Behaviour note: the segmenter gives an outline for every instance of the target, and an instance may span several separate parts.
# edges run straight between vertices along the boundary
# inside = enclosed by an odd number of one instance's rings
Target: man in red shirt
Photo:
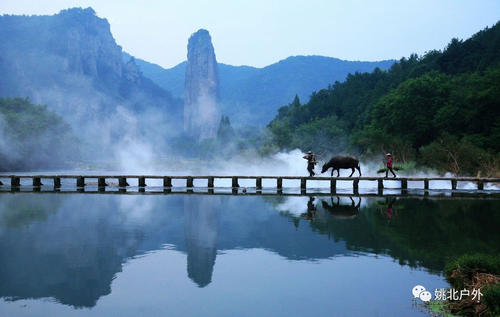
[[[393,159],[391,154],[389,153],[387,153],[386,156],[386,167],[387,165],[386,176],[385,175],[386,179],[388,176],[388,172],[391,171],[391,174],[392,172],[394,178],[396,178],[396,175],[393,170]]]

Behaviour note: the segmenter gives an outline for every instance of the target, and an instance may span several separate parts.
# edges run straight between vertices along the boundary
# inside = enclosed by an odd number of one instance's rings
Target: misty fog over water
[[[222,176],[308,176],[307,168],[307,161],[302,157],[306,154],[298,150],[283,152],[267,157],[261,157],[256,155],[246,156],[237,156],[233,158],[208,161],[194,159],[160,160],[152,153],[142,148],[142,151],[127,153],[123,152],[120,160],[102,164],[110,169],[104,169],[100,167],[80,169],[39,171],[38,174],[49,175],[59,175],[63,174],[76,175],[130,175],[181,176],[209,175]],[[362,176],[379,177],[383,174],[377,174],[377,170],[381,167],[381,163],[369,162],[361,162]],[[437,173],[428,172],[402,171],[397,174],[403,177],[440,177]],[[436,190],[451,190],[451,181],[434,180],[429,182],[429,188]],[[329,189],[330,181],[321,181],[309,180],[307,186],[311,189]],[[377,190],[377,181],[360,181],[359,186],[360,190]],[[477,184],[463,181],[457,183],[457,190],[477,190]],[[330,170],[322,174],[320,173],[322,165],[330,158],[321,159],[315,169],[318,177],[330,177]],[[395,188],[400,188],[400,181],[389,178],[383,182],[386,189]],[[283,182],[283,188],[297,188],[301,185],[299,180],[285,180]],[[239,179],[239,186],[255,188],[255,179]],[[231,187],[231,179],[216,179],[214,185],[218,187]],[[337,188],[347,190],[352,189],[352,181],[337,181]],[[423,189],[423,181],[408,182],[408,189]],[[276,188],[276,180],[263,179],[263,187]],[[146,183],[150,186],[163,186],[162,180],[156,179],[148,179]],[[194,180],[194,185],[198,187],[207,187],[207,180]],[[498,185],[488,183],[484,185],[486,190],[499,190]],[[173,185],[177,187],[185,187],[185,180],[174,180]],[[351,169],[341,169],[340,177],[347,177],[351,173]],[[63,180],[63,184],[72,189],[74,180]],[[137,187],[137,179],[128,179],[129,184]],[[34,174],[31,172],[15,172],[19,174]],[[25,179],[22,183],[27,184],[32,181]],[[359,176],[357,170],[354,175],[355,177]],[[444,175],[451,178],[453,175]]]

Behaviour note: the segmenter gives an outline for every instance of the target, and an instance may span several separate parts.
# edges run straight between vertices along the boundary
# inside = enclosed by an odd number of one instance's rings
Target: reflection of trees
[[[51,215],[57,212],[61,202],[60,197],[54,196],[49,197],[48,199],[40,200],[37,195],[32,194],[24,194],[22,199],[11,197],[4,195],[0,198],[0,226],[13,227],[20,227],[27,226],[33,223],[44,221]]]
[[[441,271],[449,258],[455,257],[467,252],[482,252],[494,254],[500,252],[500,232],[497,227],[500,222],[500,215],[497,201],[465,200],[443,200],[399,199],[394,207],[399,210],[398,216],[393,218],[390,225],[387,221],[387,216],[379,211],[379,204],[371,204],[367,207],[362,209],[357,218],[350,221],[339,221],[332,216],[324,221],[316,221],[311,223],[312,228],[320,233],[332,236],[337,240],[344,240],[350,250],[363,251],[388,254],[402,263],[415,267],[422,266],[435,271]]]

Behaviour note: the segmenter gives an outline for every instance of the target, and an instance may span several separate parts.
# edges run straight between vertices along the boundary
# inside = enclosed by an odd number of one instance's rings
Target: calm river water
[[[248,196],[179,194],[159,195],[31,193],[0,193],[0,316],[429,316],[428,310],[420,299],[413,299],[411,288],[420,283],[434,294],[434,289],[449,287],[442,274],[446,259],[468,252],[484,252],[498,255],[500,251],[500,199],[375,197],[285,196]]]

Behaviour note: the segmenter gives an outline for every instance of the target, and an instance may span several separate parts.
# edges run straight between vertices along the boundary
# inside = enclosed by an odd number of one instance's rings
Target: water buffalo
[[[332,178],[334,170],[337,170],[337,177],[339,177],[339,169],[352,169],[352,173],[348,176],[351,177],[354,173],[356,168],[359,172],[359,177],[361,174],[359,160],[353,156],[337,155],[330,159],[327,163],[323,165],[321,174],[325,172],[330,168],[332,168],[331,174]]]

